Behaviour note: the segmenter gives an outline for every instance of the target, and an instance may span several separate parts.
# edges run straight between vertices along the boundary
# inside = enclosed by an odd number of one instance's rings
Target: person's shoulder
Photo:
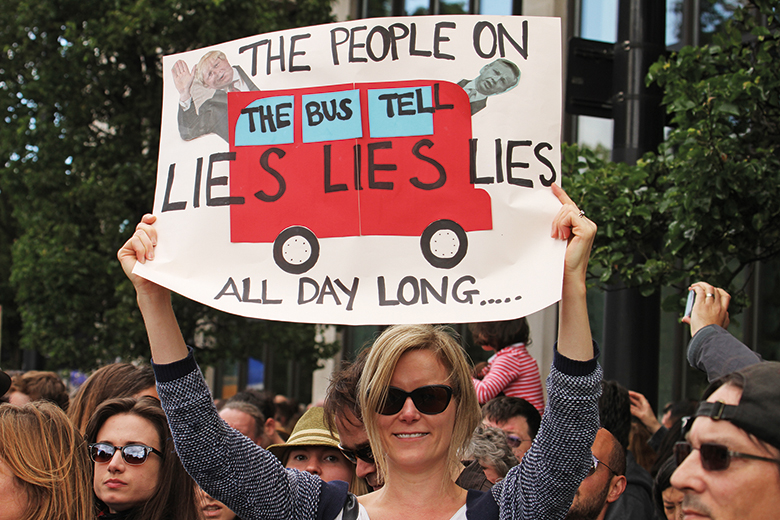
[[[517,343],[515,344],[509,345],[498,351],[497,350],[497,355],[506,355],[518,357],[524,357],[529,356],[527,349],[524,343]]]
[[[467,520],[496,520],[499,516],[499,508],[491,491],[481,491],[473,490],[468,490],[466,505],[466,516]]]
[[[651,500],[644,491],[635,486],[629,485],[617,500],[608,506],[605,520],[653,520],[654,505]]]
[[[350,499],[355,496],[348,492],[348,483],[335,480],[328,482],[322,482],[320,489],[319,503],[317,509],[316,516],[316,520],[335,520],[341,514],[343,509],[350,504]]]

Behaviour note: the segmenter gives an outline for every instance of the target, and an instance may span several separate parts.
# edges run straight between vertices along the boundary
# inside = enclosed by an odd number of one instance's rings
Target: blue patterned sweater
[[[347,497],[347,484],[342,482],[323,483],[317,476],[283,467],[277,458],[228,426],[218,415],[208,388],[190,350],[188,358],[166,365],[154,365],[158,391],[172,431],[177,452],[186,470],[207,493],[224,503],[243,520],[333,520],[339,515]],[[467,500],[467,519],[472,520],[554,520],[563,518],[591,463],[591,447],[599,426],[598,401],[602,372],[595,359],[578,363],[559,354],[556,349],[550,374],[547,380],[548,402],[537,437],[520,464],[511,470],[506,477],[486,493],[470,491]]]

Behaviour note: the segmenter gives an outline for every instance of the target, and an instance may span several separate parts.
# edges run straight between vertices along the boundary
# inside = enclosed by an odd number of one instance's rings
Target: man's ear
[[[264,428],[265,434],[270,437],[273,437],[276,433],[276,422],[274,418],[268,418],[265,423]]]
[[[607,502],[610,503],[615,502],[621,495],[624,491],[626,487],[627,483],[626,477],[621,475],[617,476],[617,475],[612,478],[610,483],[610,487],[609,492],[607,498]]]

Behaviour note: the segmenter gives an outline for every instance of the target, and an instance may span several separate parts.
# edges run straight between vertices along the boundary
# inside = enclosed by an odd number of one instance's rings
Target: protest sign
[[[510,319],[537,311],[559,300],[565,243],[550,238],[551,222],[560,205],[549,187],[560,175],[561,69],[560,21],[552,18],[475,16],[429,16],[359,20],[283,31],[243,39],[164,58],[163,121],[154,209],[159,238],[154,261],[136,267],[136,273],[197,301],[234,314],[285,321],[350,324],[447,323]]]

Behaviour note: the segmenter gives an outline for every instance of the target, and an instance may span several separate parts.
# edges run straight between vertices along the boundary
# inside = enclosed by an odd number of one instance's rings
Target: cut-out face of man
[[[234,73],[231,65],[223,54],[214,57],[201,65],[204,69],[200,71],[202,82],[206,87],[214,89],[223,89],[228,87],[233,81],[233,77]]]
[[[505,62],[498,60],[485,65],[480,71],[480,75],[475,79],[475,87],[481,93],[488,96],[502,93],[517,84],[518,80],[518,76],[511,66]]]

